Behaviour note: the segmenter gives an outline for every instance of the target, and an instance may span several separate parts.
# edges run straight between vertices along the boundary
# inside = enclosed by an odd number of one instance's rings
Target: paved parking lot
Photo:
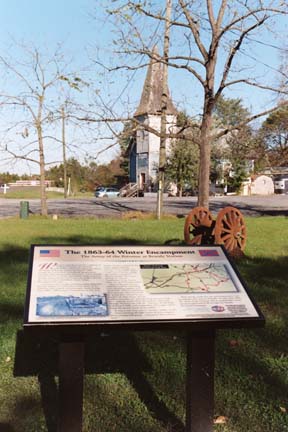
[[[133,198],[98,199],[93,197],[90,199],[74,199],[48,200],[48,211],[51,215],[55,214],[66,217],[79,217],[86,216],[99,218],[108,217],[121,217],[123,213],[138,211],[149,212],[156,212],[156,195],[155,197]],[[288,195],[275,195],[271,196],[257,196],[245,197],[229,196],[213,197],[210,201],[210,211],[215,214],[224,207],[229,206],[234,206],[240,209],[244,215],[260,216],[267,215],[283,215],[288,216]],[[164,213],[185,217],[193,207],[197,206],[197,197],[187,197],[183,198],[164,198]],[[0,198],[0,218],[19,215],[20,205],[20,200]],[[29,200],[29,209],[32,214],[40,214],[40,200]]]

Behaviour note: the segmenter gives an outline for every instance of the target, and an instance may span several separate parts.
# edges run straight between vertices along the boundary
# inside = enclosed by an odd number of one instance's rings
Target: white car
[[[95,193],[95,197],[100,198],[109,198],[118,197],[120,192],[118,189],[111,187],[100,187],[96,189]]]

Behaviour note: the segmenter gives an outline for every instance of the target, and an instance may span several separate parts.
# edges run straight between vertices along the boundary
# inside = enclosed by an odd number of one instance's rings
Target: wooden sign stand
[[[215,348],[215,330],[201,332],[187,332],[187,339],[186,394],[186,425],[185,432],[213,432],[214,390],[214,370]],[[61,342],[59,345],[59,402],[58,425],[58,432],[82,432],[83,403],[83,387],[84,365],[85,347],[83,342]]]
[[[213,432],[215,341],[216,330],[222,328],[262,327],[266,321],[239,274],[222,246],[166,246],[32,245],[31,250],[25,310],[24,330],[61,336],[59,340],[59,397],[58,432],[82,432],[83,387],[85,348],[85,336],[89,333],[93,335],[103,332],[124,331],[178,330],[187,331],[186,395],[186,423],[185,432]],[[127,268],[130,273],[129,284],[127,280]]]
[[[59,344],[59,402],[58,425],[58,432],[82,432],[83,401],[83,388],[84,366],[84,357],[85,351],[83,342],[63,342]]]
[[[186,432],[213,432],[214,402],[214,374],[215,352],[215,330],[208,331],[196,333],[190,332],[187,335],[187,359],[186,392]]]

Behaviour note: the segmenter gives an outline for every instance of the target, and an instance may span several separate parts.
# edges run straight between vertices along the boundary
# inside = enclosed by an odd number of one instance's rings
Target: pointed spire
[[[160,59],[159,52],[157,46],[154,46],[152,53],[152,57],[149,64],[145,81],[139,105],[134,115],[136,117],[141,115],[150,114],[161,114],[161,104],[163,73],[162,63],[156,59]],[[168,93],[167,110],[167,115],[171,114],[176,115],[177,111]]]

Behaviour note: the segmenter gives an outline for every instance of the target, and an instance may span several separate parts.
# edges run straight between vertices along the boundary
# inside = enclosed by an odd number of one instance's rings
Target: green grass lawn
[[[57,403],[57,376],[55,372],[57,355],[55,341],[46,341],[41,350],[37,341],[32,341],[23,349],[22,321],[26,287],[29,247],[31,243],[123,244],[163,244],[166,240],[183,238],[184,219],[150,220],[132,220],[60,219],[56,221],[31,216],[27,221],[16,218],[0,220],[0,252],[1,256],[0,287],[0,432],[26,432],[55,431]],[[215,424],[215,432],[288,432],[288,352],[287,348],[288,308],[288,220],[282,217],[264,218],[247,218],[248,240],[244,258],[236,264],[267,319],[265,328],[254,330],[218,330],[216,343],[215,418],[222,419],[223,424]],[[179,332],[157,332],[120,334],[113,345],[108,335],[101,343],[97,340],[88,341],[87,372],[85,376],[83,432],[162,432],[183,431],[185,411],[185,335]]]
[[[10,199],[20,199],[24,200],[31,199],[40,199],[40,188],[36,186],[31,187],[13,188],[12,187],[8,190],[6,194],[2,193],[0,195],[1,198]],[[47,191],[46,193],[48,199],[64,199],[64,194],[60,192],[52,191]],[[93,191],[89,192],[78,192],[75,194],[73,194],[73,198],[90,198],[94,196]]]

